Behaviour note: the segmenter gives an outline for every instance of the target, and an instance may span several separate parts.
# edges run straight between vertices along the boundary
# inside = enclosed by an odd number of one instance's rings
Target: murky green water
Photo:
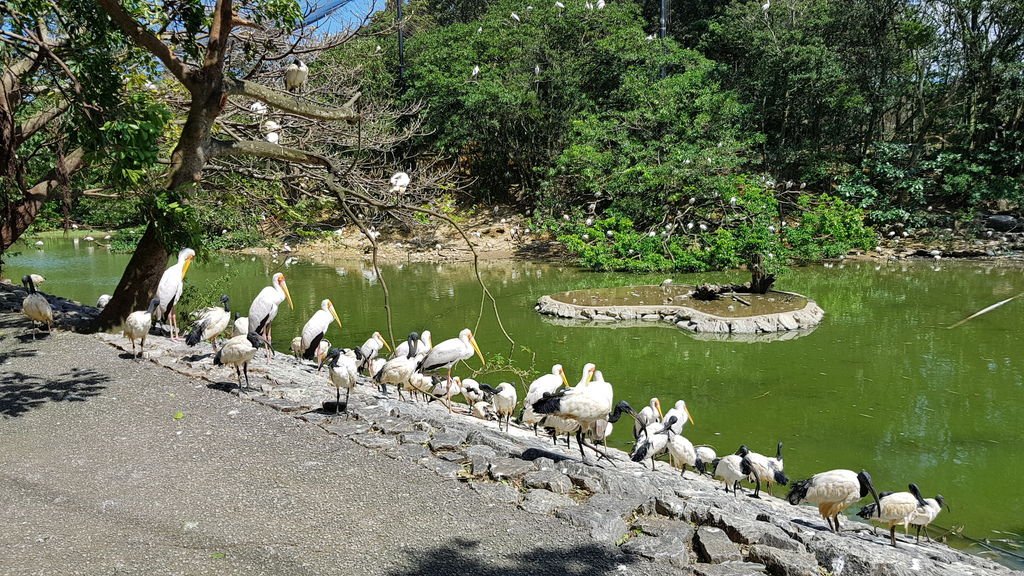
[[[982,308],[1024,291],[1022,268],[1011,264],[939,262],[883,264],[866,263],[795,269],[778,287],[812,296],[828,313],[816,331],[791,341],[762,343],[701,341],[669,326],[589,327],[560,325],[536,314],[532,306],[541,294],[580,288],[658,282],[664,277],[588,273],[549,265],[522,263],[486,263],[481,274],[498,301],[504,324],[519,346],[512,358],[520,365],[545,373],[555,361],[565,365],[573,377],[586,361],[595,362],[621,397],[638,406],[658,395],[667,409],[679,397],[688,401],[697,425],[687,433],[695,443],[710,443],[721,452],[733,451],[741,442],[768,453],[779,439],[786,443],[787,472],[796,479],[831,468],[869,469],[880,490],[903,490],[909,482],[917,482],[927,497],[941,491],[953,509],[940,515],[938,526],[961,526],[970,537],[1021,541],[1024,530],[1024,503],[1017,484],[1024,472],[1019,446],[1024,438],[1024,366],[1021,359],[1024,297],[951,331],[945,327]],[[320,264],[302,261],[287,268],[263,259],[219,256],[191,267],[187,282],[201,284],[226,274],[232,278],[229,294],[242,312],[274,271],[285,271],[296,311],[282,310],[275,324],[275,347],[282,351],[325,296],[333,299],[344,324],[344,334],[331,327],[331,342],[348,346],[360,343],[375,329],[387,333],[382,293],[368,263],[355,261]],[[400,339],[411,330],[431,329],[436,343],[476,324],[482,294],[468,265],[408,264],[383,268],[392,294],[395,338]],[[29,246],[7,261],[4,276],[18,278],[30,271],[46,275],[45,291],[92,303],[102,292],[112,292],[129,257],[59,239],[47,240],[43,251]],[[476,337],[486,356],[511,352],[487,303]],[[676,282],[744,281],[742,273],[676,277]],[[624,447],[632,437],[624,425],[613,436],[613,443]],[[497,384],[499,374],[481,378]]]

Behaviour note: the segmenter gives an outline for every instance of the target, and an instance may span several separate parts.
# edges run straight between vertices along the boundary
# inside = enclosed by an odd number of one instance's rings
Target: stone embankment
[[[739,335],[771,334],[791,332],[795,334],[812,330],[821,322],[825,313],[814,301],[809,300],[805,306],[798,310],[744,317],[724,317],[702,312],[686,306],[676,305],[592,306],[566,303],[545,295],[540,298],[535,308],[539,313],[559,318],[593,322],[642,321],[670,323],[681,329],[696,333]]]
[[[999,576],[1016,573],[991,561],[935,543],[917,545],[903,538],[896,549],[887,545],[887,535],[874,536],[864,524],[846,520],[844,535],[831,534],[813,507],[796,507],[766,494],[761,500],[724,493],[721,483],[689,472],[683,477],[666,463],[658,463],[656,471],[630,461],[622,451],[609,449],[613,462],[582,463],[577,452],[515,427],[508,433],[497,431],[496,424],[471,418],[461,404],[451,413],[438,402],[414,403],[377,395],[367,381],[353,392],[348,416],[323,412],[322,403],[335,397],[323,373],[288,356],[277,353],[271,361],[260,353],[248,369],[254,390],[241,392],[241,398],[263,404],[394,458],[424,467],[452,482],[465,482],[495,505],[515,506],[534,514],[553,515],[597,541],[618,548],[622,553],[676,566],[681,574],[705,576],[775,575],[794,576],[908,576],[912,574],[943,576]],[[213,383],[233,394],[237,389],[234,370],[212,365],[212,349],[205,343],[194,349],[158,336],[147,340],[146,360],[180,373]],[[116,334],[97,334],[97,338],[122,351],[131,350],[127,340]],[[7,293],[3,308],[16,310],[17,294]],[[90,312],[71,312],[72,303],[60,303],[72,319]]]

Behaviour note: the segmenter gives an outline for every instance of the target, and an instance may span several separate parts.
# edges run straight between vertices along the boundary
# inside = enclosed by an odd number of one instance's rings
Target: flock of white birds
[[[634,418],[632,461],[643,462],[667,453],[671,465],[680,468],[684,477],[688,468],[723,480],[726,490],[738,494],[742,480],[756,484],[751,496],[759,499],[762,482],[770,493],[774,484],[787,485],[780,441],[774,458],[759,454],[742,445],[735,453],[720,458],[710,446],[695,445],[683,435],[685,424],[694,422],[684,400],[677,401],[665,414],[657,397],[638,412],[623,400],[615,405],[613,387],[592,362],[584,366],[577,384],[570,386],[562,364],[530,383],[517,416],[519,401],[516,386],[505,381],[496,386],[452,375],[455,365],[476,355],[485,363],[472,331],[466,327],[457,336],[434,345],[429,331],[413,332],[385,359],[379,352],[392,348],[379,332],[374,332],[361,346],[342,349],[333,347],[325,337],[332,323],[343,326],[331,300],[325,299],[290,345],[296,360],[315,361],[318,372],[326,366],[328,382],[336,389],[336,402],[324,404],[336,413],[347,412],[349,395],[364,373],[386,396],[388,385],[396,387],[400,398],[422,396],[453,409],[453,398],[462,394],[469,406],[469,413],[479,418],[497,420],[499,429],[509,430],[513,417],[522,426],[548,430],[554,442],[575,435],[583,461],[589,462],[585,447],[610,462],[612,458],[596,444],[604,443],[623,413]],[[906,492],[876,492],[869,472],[836,469],[792,483],[786,498],[791,504],[814,503],[832,531],[841,531],[839,518],[845,509],[870,494],[875,502],[861,509],[858,515],[889,528],[891,545],[896,546],[895,528],[916,526],[918,544],[922,527],[930,541],[927,528],[946,503],[941,495],[926,499],[913,483]],[[194,314],[195,321],[185,340],[190,347],[209,340],[214,348],[214,364],[235,367],[239,389],[249,387],[247,367],[262,346],[272,359],[272,324],[283,301],[295,308],[283,273],[277,273],[252,301],[247,316],[232,320],[228,296],[221,296],[221,306],[205,308]],[[124,335],[131,341],[133,356],[142,357],[146,337],[156,320],[168,327],[172,339],[179,339],[174,310],[195,252],[187,247],[179,252],[177,262],[166,270],[147,309],[130,313],[124,324]],[[28,293],[22,304],[23,313],[33,322],[33,339],[37,322],[52,328],[54,315],[47,300],[34,287],[45,279],[37,275],[27,275],[21,279]],[[216,339],[231,324],[232,336],[218,347]],[[407,185],[408,181],[391,181],[394,186]]]

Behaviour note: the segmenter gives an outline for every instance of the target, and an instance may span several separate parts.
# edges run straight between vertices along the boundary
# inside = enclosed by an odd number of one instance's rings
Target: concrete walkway
[[[390,574],[566,575],[674,573],[672,567],[642,561],[594,541],[553,516],[536,515],[488,500],[461,483],[442,478],[420,466],[392,458],[267,407],[232,396],[151,363],[122,359],[112,348],[90,337],[62,331],[35,341],[23,337],[28,324],[19,315],[0,314],[0,540],[0,574]]]

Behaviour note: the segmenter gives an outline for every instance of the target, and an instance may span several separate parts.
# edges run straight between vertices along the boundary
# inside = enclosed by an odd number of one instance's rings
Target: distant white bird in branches
[[[282,127],[279,123],[273,120],[268,120],[263,123],[263,130],[266,132],[275,132],[279,131]]]
[[[277,132],[271,132],[266,135],[265,139],[270,143],[275,144],[279,144],[280,140],[280,134]]]
[[[565,6],[562,2],[558,1],[556,1],[555,4],[554,4],[557,9],[562,10],[566,7]]]
[[[290,92],[298,92],[303,88],[308,78],[308,68],[306,64],[299,59],[295,59],[290,65],[285,68],[284,75],[285,88]]]
[[[599,10],[603,10],[605,7],[605,0],[598,0],[596,4],[596,8]]]
[[[588,10],[592,10],[594,9],[594,5],[588,0],[589,1],[585,2],[585,8]]]
[[[771,5],[770,0],[766,0],[761,6],[762,11],[767,12],[770,8]]]
[[[402,171],[394,173],[390,179],[391,188],[389,192],[396,193],[405,193],[411,181],[411,180],[408,174]]]
[[[541,74],[541,69],[539,64],[536,64],[534,70],[534,74],[538,76]]]
[[[511,19],[518,23],[522,22],[521,21],[520,17],[514,11],[510,16]]]
[[[478,75],[480,71],[479,65],[475,65],[471,73],[471,78],[476,78]]]
[[[254,101],[249,107],[249,111],[255,115],[260,116],[264,115],[268,112],[268,108],[266,104],[260,101]]]

